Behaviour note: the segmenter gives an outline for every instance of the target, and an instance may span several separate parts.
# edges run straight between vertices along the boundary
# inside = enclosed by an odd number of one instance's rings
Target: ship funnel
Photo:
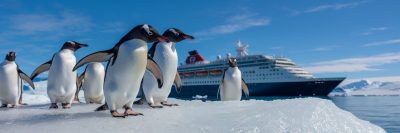
[[[248,49],[249,45],[243,44],[239,39],[236,46],[237,56],[238,57],[243,57],[248,55]]]

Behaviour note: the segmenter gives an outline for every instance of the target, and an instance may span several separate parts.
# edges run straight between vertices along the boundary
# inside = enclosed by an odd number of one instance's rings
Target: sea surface
[[[352,113],[361,119],[369,121],[374,124],[378,125],[385,129],[389,133],[400,133],[400,96],[351,96],[347,97],[329,97],[337,106]]]

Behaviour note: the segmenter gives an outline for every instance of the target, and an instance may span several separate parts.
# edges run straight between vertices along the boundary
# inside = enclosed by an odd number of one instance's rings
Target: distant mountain
[[[393,81],[389,82],[381,81],[372,81],[363,79],[361,80],[360,80],[341,85],[332,91],[330,95],[333,96],[368,96],[395,95],[399,95],[400,97],[400,81]]]

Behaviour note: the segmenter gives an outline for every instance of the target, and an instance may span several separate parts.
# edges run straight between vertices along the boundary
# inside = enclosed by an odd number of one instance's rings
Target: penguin
[[[51,102],[50,109],[57,109],[58,107],[57,103],[61,103],[63,108],[63,109],[67,109],[71,108],[71,104],[74,98],[74,94],[76,93],[77,89],[77,84],[76,86],[77,78],[77,72],[72,70],[76,63],[76,58],[74,52],[79,49],[85,47],[89,45],[80,43],[76,41],[66,41],[63,45],[59,52],[55,53],[50,61],[40,65],[39,67],[35,69],[31,75],[32,80],[42,72],[49,71],[48,74],[47,93],[49,97]]]
[[[142,113],[137,112],[133,112],[132,107],[134,101],[139,91],[140,84],[142,80],[146,68],[153,73],[157,80],[158,85],[161,87],[163,83],[163,79],[160,68],[158,66],[147,54],[148,50],[147,47],[147,43],[159,41],[162,42],[166,41],[166,38],[160,35],[157,30],[150,25],[146,24],[135,26],[132,30],[131,30],[123,37],[120,40],[114,47],[108,50],[95,52],[85,57],[79,61],[73,70],[75,70],[85,64],[91,62],[107,62],[104,84],[104,92],[106,103],[98,108],[96,111],[104,110],[108,108],[113,117],[121,117],[143,115]],[[120,108],[124,108],[126,112],[120,113],[116,110]]]
[[[249,95],[249,91],[247,86],[245,82],[242,78],[241,76],[241,72],[237,66],[237,62],[235,58],[229,57],[228,56],[229,66],[224,72],[220,83],[218,92],[220,93],[221,100],[224,101],[240,101],[242,96],[242,90],[241,92],[242,88],[247,98]]]
[[[177,73],[178,61],[178,57],[177,52],[175,47],[177,43],[183,40],[188,39],[192,40],[194,37],[190,35],[185,34],[180,30],[176,28],[170,28],[163,33],[163,36],[167,38],[169,42],[155,42],[150,49],[148,53],[151,58],[155,60],[156,63],[160,66],[164,81],[162,88],[160,88],[155,84],[157,83],[156,79],[150,72],[146,71],[143,79],[142,88],[142,96],[140,101],[135,103],[139,104],[144,102],[144,99],[151,107],[156,108],[160,108],[164,106],[179,106],[176,104],[168,104],[167,99],[171,91],[172,84],[175,84],[176,91],[180,93],[181,85],[181,80],[179,74]]]
[[[78,96],[81,88],[83,89],[86,103],[91,104],[89,103],[103,104],[104,102],[103,86],[104,82],[105,70],[104,66],[101,63],[97,62],[92,62],[87,65],[84,72],[78,77],[77,85],[78,87],[77,94],[76,92],[75,96]]]
[[[0,64],[0,101],[2,105],[0,107],[2,108],[7,107],[9,103],[13,109],[15,107],[19,104],[22,104],[22,97],[23,87],[22,80],[23,80],[29,84],[34,90],[35,88],[33,81],[29,78],[29,76],[22,71],[18,66],[15,61],[16,57],[16,53],[14,52],[9,52],[6,56],[5,61]]]

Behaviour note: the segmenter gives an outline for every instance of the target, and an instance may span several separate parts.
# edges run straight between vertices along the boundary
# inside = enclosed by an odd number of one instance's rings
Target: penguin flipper
[[[243,79],[242,78],[241,85],[241,86],[247,98],[249,95],[249,91],[248,87]]]
[[[219,98],[219,94],[222,92],[220,92],[221,88],[223,88],[224,81],[225,75],[225,73],[227,69],[226,68],[223,72],[223,75],[221,80],[220,83],[217,94],[217,99]]]
[[[175,77],[174,82],[177,93],[179,93],[180,92],[182,88],[182,84],[180,76],[178,72],[177,72]]]
[[[35,69],[31,75],[30,79],[32,79],[32,80],[41,73],[49,70],[52,63],[52,60],[51,60],[47,62],[43,64],[42,64],[37,68]]]
[[[163,85],[163,76],[161,70],[157,64],[152,58],[148,57],[147,62],[147,67],[146,65],[147,70],[149,70],[154,76],[157,80],[158,86],[160,89]]]
[[[74,99],[75,101],[79,101],[79,98],[78,98],[80,90],[81,90],[82,85],[84,77],[86,71],[84,71],[81,75],[77,77],[77,79],[76,83],[77,89],[75,93],[75,98]]]
[[[217,95],[217,99],[219,99],[220,91],[222,87],[223,89],[223,80],[221,80],[221,82],[218,88]]]
[[[154,42],[150,49],[148,51],[148,57],[149,55],[152,59],[154,57],[155,51],[157,46],[159,42]]]
[[[21,70],[18,68],[17,67],[18,74],[22,80],[26,81],[34,90],[35,88],[34,84],[30,77]]]
[[[79,76],[78,75],[76,83],[77,88],[78,92],[82,86],[82,85],[86,71],[87,67],[86,67],[84,72]]]
[[[110,60],[113,55],[114,57],[114,51],[113,49],[109,49],[111,50],[100,51],[90,54],[78,61],[78,63],[74,66],[73,71],[74,71],[80,67],[88,63],[93,62],[105,62]]]

